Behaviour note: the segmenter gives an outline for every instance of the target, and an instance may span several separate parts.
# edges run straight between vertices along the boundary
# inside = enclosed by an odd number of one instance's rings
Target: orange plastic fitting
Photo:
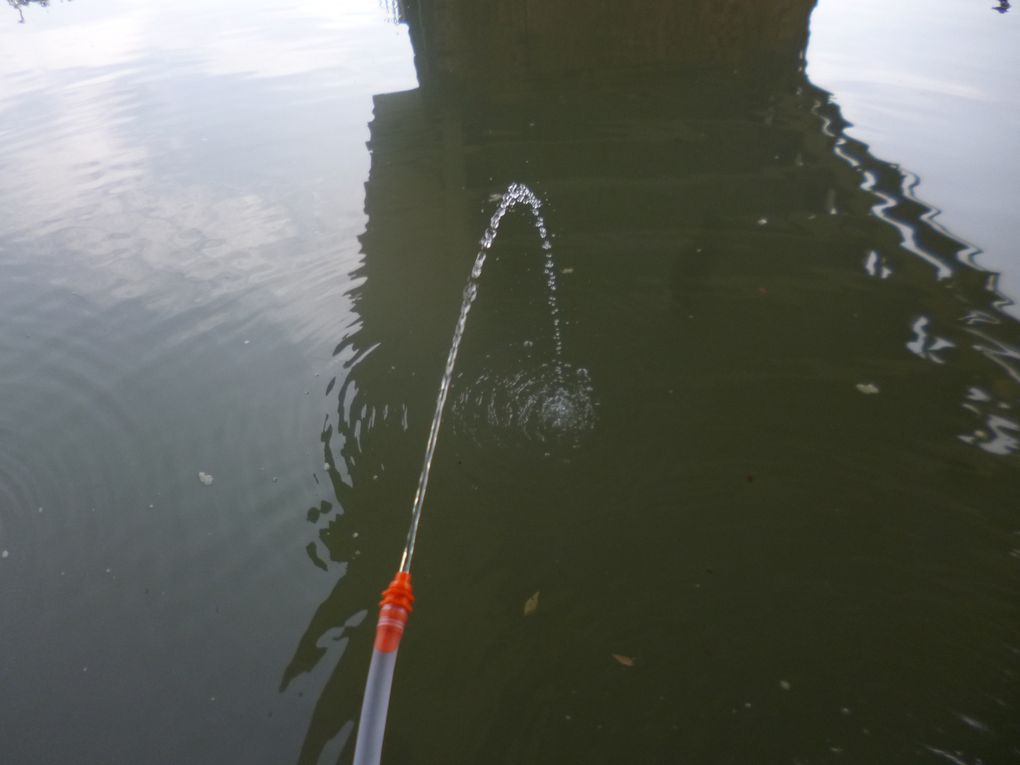
[[[397,650],[414,600],[410,580],[410,573],[401,571],[397,573],[387,589],[383,591],[379,619],[377,625],[374,647],[380,652],[389,653]]]
[[[411,584],[411,577],[409,572],[399,571],[389,585],[382,593],[383,598],[380,603],[381,607],[387,605],[395,605],[411,613],[414,599]]]

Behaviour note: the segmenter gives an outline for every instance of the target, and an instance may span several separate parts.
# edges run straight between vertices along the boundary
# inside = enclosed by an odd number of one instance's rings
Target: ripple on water
[[[525,447],[529,444],[544,451],[552,449],[579,448],[595,426],[597,418],[597,404],[588,370],[565,362],[545,362],[535,365],[524,359],[515,364],[509,359],[493,359],[489,357],[480,373],[469,370],[458,376],[452,409],[454,429],[481,446]]]

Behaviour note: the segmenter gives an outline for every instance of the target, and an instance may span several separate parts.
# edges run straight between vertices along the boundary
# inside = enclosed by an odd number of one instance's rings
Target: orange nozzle
[[[389,653],[397,650],[414,600],[410,582],[410,573],[401,571],[397,573],[391,583],[383,593],[374,646],[377,651]]]
[[[410,574],[409,572],[399,571],[386,589],[382,592],[383,598],[379,606],[394,605],[404,609],[408,612],[412,612],[412,606],[414,599],[412,592]]]

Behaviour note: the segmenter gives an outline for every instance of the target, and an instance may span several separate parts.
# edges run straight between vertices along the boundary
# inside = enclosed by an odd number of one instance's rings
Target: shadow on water
[[[524,214],[509,214],[480,287],[454,381],[452,414],[441,435],[416,582],[421,612],[414,614],[395,682],[386,755],[394,762],[619,762],[820,761],[846,748],[863,760],[941,762],[949,750],[995,761],[1017,751],[1016,699],[1007,682],[1020,668],[1009,628],[1018,618],[1009,591],[1017,572],[1001,542],[1016,526],[1007,512],[1020,436],[1013,408],[1020,398],[1020,327],[1002,311],[995,275],[974,266],[975,247],[952,236],[914,192],[918,179],[851,138],[831,96],[808,82],[802,64],[812,1],[752,5],[690,2],[636,12],[607,5],[579,17],[562,2],[536,6],[407,3],[392,14],[409,22],[422,88],[375,97],[361,263],[350,295],[358,320],[342,330],[321,441],[330,486],[307,518],[317,531],[308,557],[338,580],[302,634],[281,686],[308,672],[323,680],[299,762],[349,759],[372,638],[376,597],[396,563],[461,290],[495,200],[510,182],[524,181],[543,199],[561,276],[564,358],[583,373],[597,411],[574,438],[536,444],[513,418],[485,415],[544,374],[552,354],[538,237]],[[519,607],[537,589],[544,593],[540,614],[524,620]],[[638,656],[629,674],[609,654]]]

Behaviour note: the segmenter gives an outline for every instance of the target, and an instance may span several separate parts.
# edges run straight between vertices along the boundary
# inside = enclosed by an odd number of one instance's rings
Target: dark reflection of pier
[[[300,762],[318,762],[324,751],[345,750],[360,701],[374,617],[375,592],[387,581],[399,551],[435,393],[467,270],[496,196],[512,181],[525,181],[545,199],[560,265],[575,272],[563,288],[569,354],[589,364],[604,401],[664,395],[655,385],[674,374],[658,349],[685,346],[687,385],[707,401],[738,411],[734,419],[784,426],[734,402],[731,377],[779,390],[811,375],[823,385],[843,386],[871,373],[913,384],[921,379],[910,353],[942,369],[941,406],[955,408],[970,425],[956,436],[993,454],[1015,453],[1018,433],[1003,407],[1016,399],[1020,368],[1014,323],[998,310],[994,276],[969,264],[974,249],[937,226],[933,212],[911,195],[915,179],[843,135],[845,124],[829,96],[805,79],[803,60],[812,0],[735,4],[691,0],[677,3],[599,4],[578,15],[574,3],[406,2],[400,12],[410,27],[421,89],[376,96],[369,146],[373,160],[364,201],[368,220],[353,299],[359,322],[343,331],[336,352],[345,367],[326,392],[338,402],[321,435],[333,491],[308,515],[319,531],[308,555],[340,578],[302,636],[282,685],[328,661],[330,666]],[[523,762],[533,755],[507,731],[473,724],[467,733],[448,717],[462,739],[454,743],[437,733],[417,737],[420,761],[481,761],[494,746]],[[430,706],[456,702],[456,692],[477,693],[480,710],[500,701],[460,679],[453,690],[421,685],[431,675],[404,669],[391,712],[398,725],[427,726],[445,716]],[[512,343],[485,303],[537,284],[524,264],[491,277],[468,333]],[[635,474],[669,471],[656,449],[666,412],[627,425]],[[443,432],[440,461],[470,485],[469,447]],[[434,555],[455,557],[468,577],[485,565],[437,532],[427,534]],[[415,630],[442,635],[442,621],[458,622],[457,606],[431,601],[429,614],[415,615]],[[436,651],[429,660],[455,667],[466,651],[451,634],[449,652]],[[644,293],[649,300],[622,315],[612,313],[614,296]],[[514,317],[515,333],[540,333],[541,310]],[[527,249],[534,237],[510,221],[504,246]],[[638,374],[623,379],[605,358],[608,344],[623,368],[632,360]],[[397,734],[387,743],[394,762],[411,745]],[[859,346],[860,336],[889,338],[880,352]],[[910,422],[936,440],[947,436],[930,422]],[[803,406],[824,410],[814,391],[804,391]],[[747,363],[737,371],[719,361],[732,353]],[[771,348],[781,335],[787,357],[777,362]],[[844,349],[822,364],[826,346]],[[456,530],[470,540],[472,520]]]

